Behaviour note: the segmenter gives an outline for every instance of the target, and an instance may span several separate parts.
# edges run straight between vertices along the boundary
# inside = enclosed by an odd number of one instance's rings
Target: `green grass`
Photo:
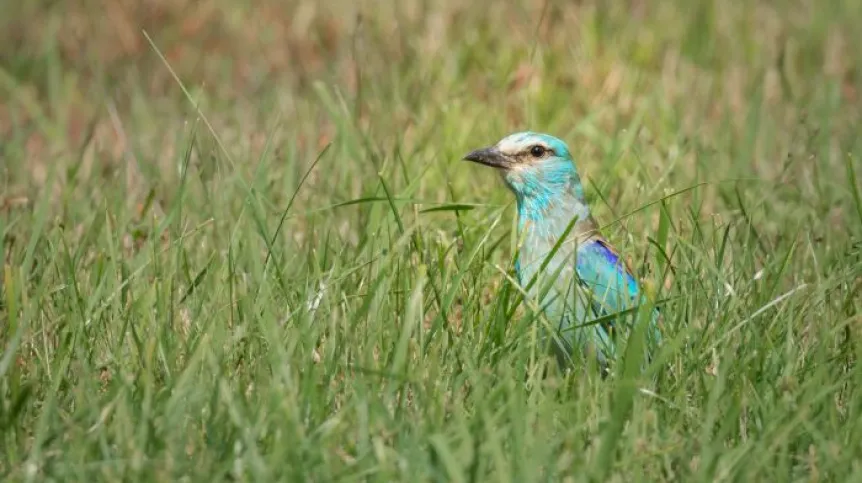
[[[859,135],[862,9],[854,2],[574,2],[512,2],[492,8],[467,2],[402,2],[383,9],[377,2],[257,2],[75,2],[11,2],[0,30],[0,430],[0,473],[6,481],[271,481],[845,481],[858,479],[862,458],[862,346],[862,142]],[[463,154],[523,128],[553,133],[570,143],[598,219],[612,242],[624,251],[664,308],[666,341],[646,375],[618,374],[604,381],[590,370],[561,374],[534,348],[536,318],[512,281],[513,199],[492,172],[459,160]]]

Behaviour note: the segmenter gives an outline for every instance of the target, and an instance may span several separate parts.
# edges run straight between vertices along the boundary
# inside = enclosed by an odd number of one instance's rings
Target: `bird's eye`
[[[542,157],[545,153],[546,152],[545,148],[539,145],[535,145],[531,147],[530,152],[532,156],[537,158]]]

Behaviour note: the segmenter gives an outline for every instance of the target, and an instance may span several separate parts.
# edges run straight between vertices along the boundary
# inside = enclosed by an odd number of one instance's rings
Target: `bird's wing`
[[[583,283],[592,291],[597,303],[604,307],[603,312],[615,312],[629,308],[631,304],[639,295],[639,288],[630,268],[615,249],[603,239],[598,237],[592,237],[578,247],[577,266],[578,275]]]
[[[630,267],[614,248],[600,236],[595,235],[582,243],[578,248],[577,265],[576,269],[582,285],[591,292],[593,309],[598,317],[636,307],[641,299],[640,289]],[[653,314],[653,325],[652,336],[657,343],[658,332],[656,327],[658,312]]]

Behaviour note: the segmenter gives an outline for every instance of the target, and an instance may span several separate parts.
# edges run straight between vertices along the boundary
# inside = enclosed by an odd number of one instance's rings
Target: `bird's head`
[[[579,200],[583,200],[583,190],[573,161],[566,143],[551,135],[532,132],[521,132],[507,136],[492,146],[475,150],[467,154],[463,159],[495,168],[499,171],[508,186],[518,198],[528,200],[535,197],[551,198],[564,194],[570,194]]]

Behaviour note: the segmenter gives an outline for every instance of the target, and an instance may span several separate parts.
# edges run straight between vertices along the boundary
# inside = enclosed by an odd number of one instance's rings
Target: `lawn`
[[[862,466],[862,187],[862,4],[854,1],[521,0],[484,5],[453,1],[315,1],[4,0],[0,32],[0,473],[5,481],[859,481]],[[461,160],[465,153],[526,129],[554,134],[569,143],[596,217],[608,238],[623,251],[664,315],[664,343],[644,373],[623,364],[607,379],[581,367],[564,374],[535,345],[537,329],[545,321],[513,280],[514,199],[492,171]]]

